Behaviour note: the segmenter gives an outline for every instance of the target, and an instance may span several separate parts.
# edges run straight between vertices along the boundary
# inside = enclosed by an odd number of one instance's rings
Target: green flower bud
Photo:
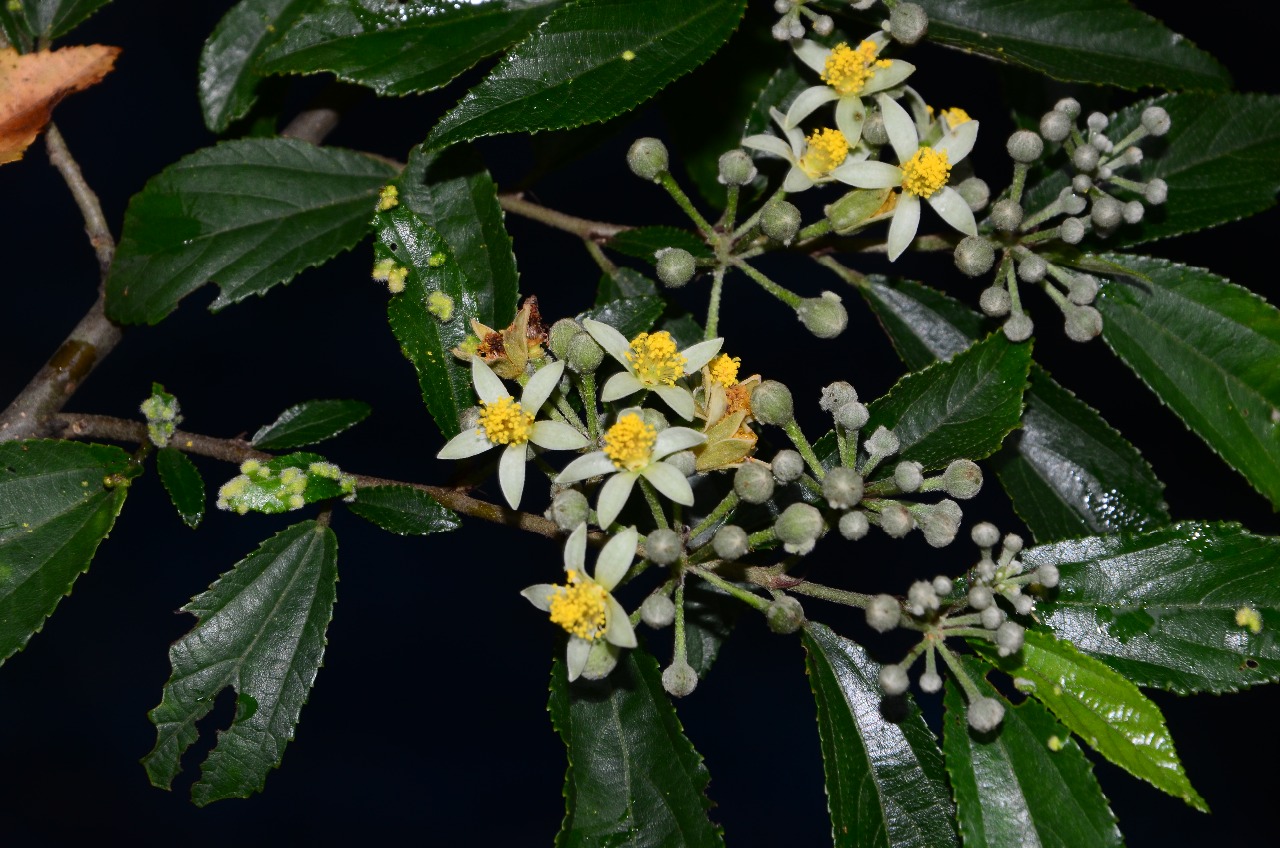
[[[686,661],[678,660],[662,672],[662,681],[664,689],[673,697],[684,697],[690,694],[696,689],[698,682],[698,676],[696,672]]]
[[[821,36],[826,36],[831,34],[834,29],[834,21],[829,15],[819,15],[813,18],[812,27],[815,34]]]
[[[1080,104],[1075,98],[1067,97],[1059,100],[1055,105],[1054,109],[1065,114],[1070,120],[1074,121],[1081,113],[1082,109]]]
[[[1060,575],[1059,569],[1055,566],[1050,564],[1044,564],[1037,569],[1035,582],[1044,587],[1050,589],[1057,587],[1059,585]]]
[[[1072,178],[1071,185],[1072,191],[1077,194],[1086,195],[1093,187],[1093,178],[1087,174],[1077,174]]]
[[[901,618],[901,607],[896,598],[887,594],[879,594],[872,598],[865,609],[867,625],[878,632],[887,632],[897,627]]]
[[[965,236],[957,245],[954,252],[954,261],[957,268],[967,276],[972,277],[980,276],[990,271],[994,264],[995,254],[994,246],[986,239],[979,236]]]
[[[1166,202],[1168,194],[1168,187],[1166,182],[1158,178],[1154,178],[1148,183],[1143,193],[1145,201],[1153,205],[1160,205]]]
[[[918,680],[921,690],[927,693],[935,693],[941,690],[943,683],[941,676],[935,672],[925,671]]]
[[[1004,536],[1002,547],[1008,552],[1015,554],[1021,551],[1024,545],[1024,541],[1021,536],[1015,533],[1009,533]]]
[[[1083,222],[1075,218],[1066,218],[1060,226],[1059,237],[1063,242],[1070,244],[1078,244],[1083,239],[1086,230]]]
[[[883,206],[889,194],[888,189],[853,189],[833,203],[824,207],[824,214],[831,224],[833,230],[838,234],[844,235],[855,231],[876,214]]]
[[[759,224],[761,231],[770,238],[785,245],[789,245],[799,230],[802,220],[801,211],[793,204],[784,200],[775,200],[767,204],[760,215]]]
[[[553,355],[558,359],[563,360],[567,359],[568,342],[575,336],[585,332],[584,328],[572,319],[560,319],[553,324],[548,333],[548,346]]]
[[[1045,139],[1052,142],[1061,142],[1069,136],[1073,123],[1073,117],[1056,109],[1043,114],[1039,127],[1040,134]]]
[[[1017,263],[1017,276],[1021,281],[1034,283],[1043,280],[1047,272],[1047,263],[1042,258],[1035,254],[1028,254]]]
[[[858,401],[858,394],[852,385],[844,381],[837,381],[823,388],[820,398],[819,405],[824,412],[833,412],[845,403]]]
[[[900,441],[896,433],[881,425],[873,433],[864,443],[864,447],[870,456],[882,458],[897,452],[900,447]]]
[[[1124,204],[1122,215],[1125,223],[1134,224],[1141,222],[1145,215],[1145,208],[1141,202],[1134,200]]]
[[[953,541],[959,530],[962,513],[955,501],[947,499],[933,505],[926,505],[917,509],[915,516],[927,543],[931,546],[937,548],[945,547]]]
[[[960,194],[972,211],[977,212],[985,208],[990,200],[990,188],[984,180],[976,177],[969,177],[960,182],[956,187],[956,191]]]
[[[996,285],[983,290],[980,296],[979,305],[984,314],[993,317],[1001,317],[1007,315],[1011,308],[1011,298],[1006,289],[1001,285]]]
[[[944,575],[938,575],[933,579],[932,584],[935,590],[940,597],[945,597],[951,594],[954,588],[954,584],[952,580]]]
[[[901,492],[908,493],[917,491],[923,483],[922,464],[908,459],[897,464],[894,471],[894,478],[895,484]]]
[[[774,600],[767,608],[765,613],[768,626],[772,632],[785,635],[796,632],[804,622],[805,618],[803,608],[799,601],[793,597],[784,595]]]
[[[966,459],[959,459],[951,462],[944,471],[943,478],[943,487],[947,494],[954,498],[961,499],[969,499],[977,495],[981,488],[983,480],[983,475],[980,467],[975,463]]]
[[[652,562],[659,565],[669,565],[677,561],[683,552],[683,544],[680,534],[672,530],[664,528],[659,528],[649,533],[645,539],[645,555]]]
[[[853,541],[859,540],[865,537],[869,531],[870,524],[865,514],[859,511],[849,511],[842,515],[838,523],[838,529],[843,538]]]
[[[832,508],[841,510],[853,508],[862,498],[864,488],[862,477],[852,468],[837,467],[830,470],[823,479],[822,486],[823,497]]]
[[[678,288],[687,284],[692,277],[696,269],[696,261],[690,252],[682,248],[672,247],[659,250],[656,254],[656,273],[660,280],[669,287]]]
[[[1086,125],[1088,129],[1095,133],[1100,133],[1107,128],[1109,124],[1109,120],[1105,114],[1096,111],[1089,114],[1086,119]]]
[[[782,426],[791,422],[794,418],[794,409],[791,391],[783,384],[774,380],[764,380],[754,389],[750,401],[752,412],[757,421],[761,423]]]
[[[577,373],[584,374],[594,373],[603,362],[604,351],[589,333],[581,332],[569,339],[565,352],[565,359],[569,369]]]
[[[1067,336],[1073,341],[1084,343],[1097,337],[1102,331],[1102,317],[1098,310],[1090,306],[1081,306],[1069,311],[1065,318],[1065,331]]]
[[[896,40],[905,45],[915,45],[926,33],[928,25],[928,17],[923,7],[916,3],[900,2],[891,10],[889,22],[889,33]]]
[[[994,602],[994,595],[992,591],[988,586],[976,585],[970,588],[967,595],[969,606],[980,612],[992,606]]]
[[[1034,322],[1024,313],[1017,313],[1009,317],[1002,326],[1003,331],[1008,339],[1013,342],[1022,342],[1029,338],[1034,330]]]
[[[821,513],[813,506],[803,503],[793,503],[784,510],[774,523],[775,535],[784,543],[784,548],[788,553],[805,555],[811,551],[824,528],[824,523]]]
[[[587,497],[576,489],[567,489],[562,491],[553,498],[549,511],[548,517],[563,531],[570,532],[588,520],[589,507]]]
[[[909,680],[906,670],[899,665],[887,665],[882,667],[879,673],[879,682],[886,695],[894,696],[903,694],[909,687]]]
[[[1086,172],[1092,172],[1097,168],[1100,157],[1099,151],[1091,145],[1080,145],[1072,155],[1072,164],[1081,171]]]
[[[1103,196],[1094,199],[1090,213],[1090,217],[1095,227],[1105,230],[1113,229],[1121,223],[1123,214],[1123,204],[1114,198],[1107,196]]]
[[[1005,710],[1003,706],[998,700],[988,697],[982,697],[970,704],[968,711],[968,722],[971,728],[980,733],[988,733],[999,727],[1002,722]]]
[[[735,491],[741,500],[747,503],[756,504],[764,503],[772,497],[774,489],[774,480],[770,469],[761,463],[747,462],[742,465],[736,470],[733,483]]]
[[[621,650],[622,649],[604,640],[600,640],[591,646],[581,677],[588,680],[601,680],[606,678],[616,666]]]
[[[1081,306],[1091,304],[1096,297],[1099,289],[1099,283],[1097,278],[1089,274],[1079,274],[1073,276],[1068,285],[1068,298],[1071,302]]]
[[[914,526],[914,520],[907,509],[898,503],[889,503],[881,511],[879,516],[881,529],[892,538],[901,538],[907,535]]]
[[[665,628],[673,623],[675,615],[675,606],[670,598],[662,594],[652,594],[643,601],[640,607],[641,620],[650,627],[656,629]]]
[[[1015,609],[1020,615],[1028,615],[1034,610],[1034,600],[1029,596],[1022,594],[1017,594],[1012,597],[1012,601]]]
[[[743,186],[753,181],[757,174],[757,169],[751,157],[741,149],[735,149],[726,152],[719,157],[718,164],[719,175],[718,180],[721,184],[731,186]]]
[[[1011,199],[1007,198],[997,202],[992,208],[991,215],[991,221],[997,229],[1008,232],[1015,231],[1024,219],[1024,211],[1021,205]]]
[[[798,452],[789,449],[778,451],[771,464],[772,471],[776,482],[787,484],[795,481],[804,473],[805,467],[804,460]]]
[[[971,537],[974,543],[981,548],[991,548],[995,546],[999,540],[1000,536],[998,528],[993,524],[989,522],[982,522],[975,525],[971,531]]]
[[[1025,628],[1015,622],[1006,621],[997,628],[995,635],[999,655],[1003,657],[1011,655],[1021,649],[1024,643]]]
[[[674,467],[686,477],[692,476],[696,471],[696,455],[691,451],[686,450],[678,452],[665,458],[663,462]]]
[[[748,535],[744,529],[736,525],[725,525],[717,530],[712,541],[713,548],[717,556],[723,559],[732,561],[744,556],[749,550]]]
[[[906,609],[918,617],[923,616],[930,612],[935,611],[940,607],[940,599],[931,582],[927,581],[916,581],[911,584],[908,591]]]
[[[629,167],[636,176],[646,180],[657,182],[661,174],[667,172],[669,167],[669,158],[667,149],[664,143],[658,139],[650,137],[643,137],[636,140],[631,146],[627,154],[627,162]]]
[[[835,422],[847,431],[854,431],[864,426],[869,418],[869,409],[859,401],[852,401],[838,407],[834,416]]]
[[[1013,133],[1007,141],[1007,151],[1015,162],[1026,164],[1034,162],[1042,155],[1044,147],[1042,138],[1034,132],[1027,130],[1020,130]]]
[[[1006,615],[1003,610],[994,604],[989,606],[981,611],[981,622],[984,628],[990,630],[996,630],[1006,619]]]
[[[1168,132],[1171,126],[1171,118],[1165,109],[1159,106],[1149,106],[1141,114],[1141,125],[1153,136],[1161,136]]]
[[[885,128],[882,115],[878,111],[868,114],[863,126],[862,139],[872,146],[882,146],[889,143],[889,137]]]
[[[653,428],[656,433],[660,433],[665,430],[670,426],[668,421],[664,415],[656,409],[649,408],[645,408],[638,411],[643,422],[647,425]]]
[[[797,308],[797,315],[804,326],[816,337],[824,339],[834,338],[844,331],[848,323],[848,314],[838,295],[828,291],[823,293],[820,297],[803,299]]]

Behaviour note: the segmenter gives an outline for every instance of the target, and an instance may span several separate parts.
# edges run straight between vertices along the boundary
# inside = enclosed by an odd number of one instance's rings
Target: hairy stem
[[[521,193],[505,193],[498,195],[499,203],[505,211],[527,218],[557,229],[574,234],[584,239],[597,242],[604,242],[631,227],[575,217],[526,200]]]

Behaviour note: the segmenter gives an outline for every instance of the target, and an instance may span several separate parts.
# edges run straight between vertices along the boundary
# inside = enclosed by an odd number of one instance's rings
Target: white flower
[[[899,195],[887,238],[888,256],[893,261],[904,252],[914,238],[919,224],[921,199],[925,200],[950,225],[966,235],[977,235],[976,223],[972,212],[965,200],[947,184],[952,166],[966,157],[973,148],[980,123],[972,120],[961,123],[931,147],[921,147],[915,123],[901,106],[886,95],[877,96],[887,134],[901,165],[870,161],[854,163],[847,169],[848,182],[857,187],[877,189],[898,187],[902,189]]]
[[[637,414],[630,413],[622,416],[604,435],[604,450],[589,453],[574,460],[557,476],[556,483],[567,484],[608,474],[615,475],[601,487],[597,504],[598,523],[603,529],[612,524],[628,499],[637,478],[643,477],[657,490],[672,501],[687,506],[694,504],[693,492],[685,476],[675,467],[659,460],[668,455],[704,443],[704,435],[688,428],[672,427],[658,433]]]
[[[611,325],[585,318],[582,325],[600,346],[628,370],[609,379],[602,388],[601,400],[606,402],[620,399],[643,390],[652,390],[675,412],[687,420],[693,419],[695,408],[690,390],[675,384],[678,379],[697,372],[718,352],[723,342],[722,338],[707,340],[678,352],[674,338],[666,331],[642,333],[630,342]]]
[[[792,166],[783,183],[783,190],[788,193],[795,193],[819,184],[837,180],[848,182],[846,175],[850,167],[870,155],[864,151],[856,153],[850,158],[850,144],[843,133],[837,129],[821,128],[806,137],[798,127],[788,127],[786,116],[771,106],[770,114],[787,137],[787,143],[770,134],[753,135],[742,139],[743,146],[771,153],[790,162]]]
[[[567,585],[537,584],[524,589],[521,594],[535,606],[550,614],[552,622],[561,626],[570,634],[566,655],[569,681],[575,680],[587,670],[589,679],[605,676],[616,661],[616,648],[636,648],[637,641],[627,613],[611,593],[630,568],[637,548],[638,534],[634,527],[620,531],[603,547],[597,559],[594,577],[587,575],[585,568],[587,534],[584,522],[569,537],[564,548],[564,561],[568,579]],[[588,668],[588,661],[594,651],[603,654]]]
[[[820,74],[825,84],[805,89],[794,100],[786,116],[784,128],[794,128],[819,107],[827,102],[836,101],[835,124],[850,146],[856,146],[861,136],[865,110],[862,98],[899,85],[915,70],[914,66],[904,61],[879,59],[878,55],[887,43],[887,35],[879,31],[852,49],[844,41],[829,49],[809,40],[801,41],[794,51],[799,59]]]
[[[502,491],[512,509],[518,508],[523,489],[528,441],[545,449],[580,449],[588,444],[587,438],[569,425],[558,421],[535,420],[536,414],[556,387],[564,370],[564,362],[554,362],[537,371],[528,381],[518,402],[508,393],[502,381],[479,357],[472,359],[472,378],[481,406],[479,426],[465,431],[451,439],[436,456],[442,459],[460,459],[476,455],[497,446],[506,446],[499,464],[499,478]]]

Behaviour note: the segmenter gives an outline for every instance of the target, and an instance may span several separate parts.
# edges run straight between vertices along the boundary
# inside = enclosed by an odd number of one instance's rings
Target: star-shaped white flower
[[[868,153],[864,151],[851,154],[849,142],[840,130],[827,128],[817,130],[806,137],[799,127],[788,126],[786,116],[771,106],[770,114],[788,138],[786,142],[774,135],[758,134],[743,138],[743,146],[773,154],[790,162],[791,168],[783,182],[783,190],[788,193],[803,191],[815,185],[837,180],[848,182],[846,175],[850,166],[867,157]]]
[[[883,94],[877,96],[887,134],[901,165],[870,161],[854,163],[846,170],[847,182],[857,187],[877,189],[901,187],[888,235],[887,244],[889,260],[894,260],[904,252],[916,235],[920,217],[920,200],[924,199],[948,224],[966,235],[977,235],[976,221],[968,204],[957,192],[946,184],[952,167],[967,156],[975,143],[979,122],[971,120],[961,123],[931,147],[921,147],[915,123],[905,110],[890,97]]]
[[[898,60],[884,60],[877,58],[889,40],[886,34],[878,31],[853,49],[844,41],[829,49],[809,40],[802,40],[794,50],[799,59],[820,74],[825,84],[806,89],[798,95],[787,112],[784,128],[794,128],[823,104],[836,100],[835,124],[850,146],[856,146],[860,139],[866,110],[862,99],[901,84],[916,68],[909,63]]]
[[[607,402],[620,399],[643,390],[652,390],[675,412],[687,420],[694,418],[695,407],[690,390],[676,384],[676,380],[697,372],[719,352],[723,338],[706,340],[679,352],[673,337],[666,331],[642,333],[630,342],[612,326],[592,319],[584,319],[583,326],[599,345],[628,370],[611,377],[602,387],[601,400]]]
[[[528,441],[545,449],[579,449],[588,445],[588,438],[562,421],[536,420],[536,415],[557,385],[564,370],[564,362],[554,362],[537,371],[528,381],[518,402],[506,389],[501,379],[479,357],[472,358],[472,378],[481,406],[479,426],[465,431],[451,439],[436,456],[442,459],[460,459],[476,455],[497,446],[506,446],[499,463],[499,480],[504,497],[513,509],[518,508],[524,484]]]
[[[693,492],[684,474],[672,465],[661,461],[666,456],[703,443],[706,436],[689,428],[672,427],[657,433],[653,427],[644,423],[638,413],[623,414],[604,436],[604,449],[583,455],[569,464],[556,479],[556,483],[565,484],[610,474],[615,475],[601,487],[597,504],[598,523],[603,529],[611,525],[627,501],[637,479],[642,477],[663,495],[676,503],[690,507],[694,502]]]
[[[585,523],[578,526],[568,538],[564,551],[564,566],[568,576],[568,585],[536,584],[525,589],[520,593],[535,606],[551,615],[551,620],[570,633],[566,656],[569,681],[575,680],[586,671],[586,676],[593,679],[606,676],[616,662],[617,648],[636,648],[637,640],[627,613],[611,593],[630,568],[637,548],[638,534],[634,527],[619,531],[602,549],[597,559],[594,577],[587,575],[585,568],[587,533]],[[588,667],[593,652],[601,655]]]

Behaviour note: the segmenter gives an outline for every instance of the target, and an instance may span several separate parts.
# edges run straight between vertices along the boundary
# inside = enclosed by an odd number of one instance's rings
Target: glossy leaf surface
[[[205,512],[206,496],[203,478],[191,459],[175,447],[169,446],[158,450],[156,457],[157,471],[164,487],[182,519],[187,526],[194,528],[199,525]]]
[[[347,506],[353,512],[387,531],[401,535],[422,535],[453,530],[461,526],[459,519],[455,513],[441,505],[426,493],[408,485],[388,485],[358,488],[356,500]]]
[[[687,585],[685,599],[686,659],[702,681],[712,667],[721,647],[731,634],[743,607],[741,602],[728,596],[728,594],[702,581],[690,581]]]
[[[353,400],[312,400],[288,408],[272,423],[258,430],[250,441],[253,446],[262,450],[282,450],[314,444],[333,437],[363,421],[371,411],[369,404]]]
[[[577,316],[578,321],[589,318],[611,325],[627,338],[631,339],[643,332],[650,330],[665,308],[665,301],[659,296],[641,296],[633,298],[614,300],[599,306],[593,307]]]
[[[7,7],[3,13],[24,33],[48,39],[59,37],[66,34],[106,4],[110,0],[18,0],[17,8],[6,1]]]
[[[623,254],[644,260],[651,264],[655,262],[655,254],[662,249],[672,247],[682,248],[692,253],[695,257],[710,258],[712,254],[704,241],[692,231],[668,226],[647,226],[622,231],[608,240],[606,246]]]

